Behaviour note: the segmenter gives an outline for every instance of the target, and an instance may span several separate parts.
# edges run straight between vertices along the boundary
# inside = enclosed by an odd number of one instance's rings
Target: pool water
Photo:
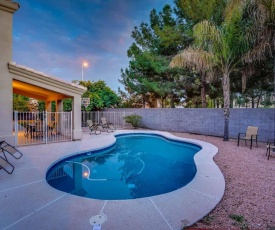
[[[76,195],[95,199],[112,200],[132,199],[152,196],[170,192],[180,188],[189,183],[194,177],[196,173],[196,167],[194,161],[194,156],[201,148],[200,146],[179,141],[175,141],[156,135],[134,134],[121,135],[116,137],[117,141],[113,147],[100,151],[90,152],[65,159],[54,165],[47,173],[47,182],[53,187],[59,190]]]

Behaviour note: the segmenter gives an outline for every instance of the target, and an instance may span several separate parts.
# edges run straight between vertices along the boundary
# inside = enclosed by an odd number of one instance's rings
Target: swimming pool
[[[46,178],[48,183],[53,187],[59,190],[76,195],[86,197],[97,199],[111,200],[132,199],[157,195],[170,192],[180,188],[189,183],[194,177],[196,173],[196,167],[194,161],[194,155],[202,148],[196,145],[180,141],[171,140],[162,136],[153,134],[125,134],[116,136],[116,143],[110,147],[103,150],[90,152],[70,157],[62,160],[49,169]]]

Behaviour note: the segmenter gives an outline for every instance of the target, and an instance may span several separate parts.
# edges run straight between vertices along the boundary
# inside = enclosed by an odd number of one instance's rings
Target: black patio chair
[[[271,149],[274,153],[275,149],[275,141],[274,140],[272,141],[273,140],[268,140],[266,146],[267,150],[266,151],[266,156],[268,157],[268,161],[269,160],[271,153]]]

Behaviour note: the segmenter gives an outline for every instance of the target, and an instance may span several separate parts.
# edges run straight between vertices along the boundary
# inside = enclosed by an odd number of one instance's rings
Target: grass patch
[[[202,220],[202,224],[203,222],[205,225],[209,225],[213,222],[211,221],[214,221],[214,217],[210,215],[206,215]]]
[[[231,214],[230,213],[229,218],[235,221],[234,224],[235,225],[239,226],[241,230],[242,229],[243,230],[248,229],[248,225],[247,220],[243,217],[245,216],[235,214]]]

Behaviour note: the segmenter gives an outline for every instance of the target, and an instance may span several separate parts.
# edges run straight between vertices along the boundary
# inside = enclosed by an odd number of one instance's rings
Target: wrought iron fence
[[[14,111],[14,126],[15,142],[16,146],[30,145],[35,144],[49,143],[53,142],[70,141],[72,140],[72,112],[22,112]]]
[[[82,127],[87,127],[87,120],[91,120],[95,123],[101,124],[101,118],[105,117],[108,123],[112,123],[115,127],[116,128],[124,128],[126,124],[124,120],[124,117],[135,113],[131,112],[124,112],[126,111],[120,112],[109,112],[99,111],[96,111],[92,112],[82,112]]]

